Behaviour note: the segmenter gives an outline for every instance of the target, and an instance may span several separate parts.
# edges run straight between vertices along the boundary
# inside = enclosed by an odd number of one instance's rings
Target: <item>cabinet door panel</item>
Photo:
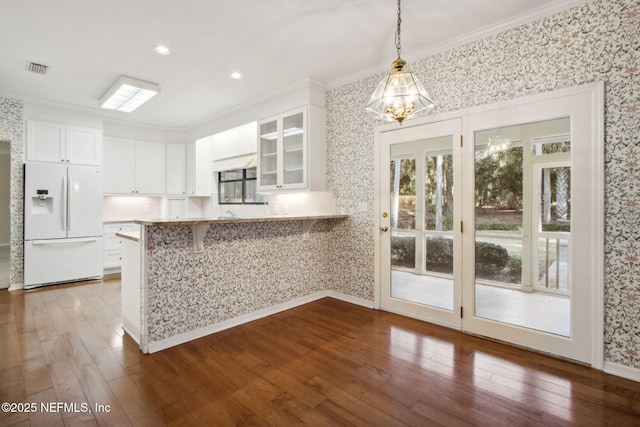
[[[278,120],[274,119],[260,124],[259,129],[258,154],[259,160],[258,167],[260,188],[265,189],[270,189],[275,188],[278,184],[278,150],[279,152],[278,141],[279,137]]]
[[[165,144],[136,141],[135,146],[135,180],[136,192],[142,194],[159,194],[161,195],[165,193]]]
[[[66,130],[66,158],[69,163],[98,166],[100,166],[102,146],[102,136],[101,131],[96,129],[68,126]]]
[[[305,131],[304,112],[296,112],[296,113],[283,117],[282,122],[283,131],[282,140],[282,184],[283,188],[302,188],[306,187],[306,167],[305,163],[306,157]]]
[[[27,144],[26,161],[33,161],[61,163],[65,161],[64,145],[66,129],[65,125],[29,121],[27,127]]]
[[[264,191],[302,189],[310,189],[309,181],[308,148],[309,150],[307,108],[300,108],[270,119],[265,119],[259,123],[258,152],[258,191]],[[323,139],[318,138],[318,144],[324,146]],[[324,161],[318,167],[324,169]]]
[[[133,141],[131,140],[112,138],[105,138],[104,143],[104,193],[111,194],[130,194],[134,192],[133,158],[134,154],[133,145]]]
[[[196,161],[196,143],[189,143],[186,147],[186,188],[187,194],[192,195],[196,195],[197,168]]]
[[[166,190],[167,194],[176,194],[180,195],[186,193],[186,146],[182,144],[166,144]]]

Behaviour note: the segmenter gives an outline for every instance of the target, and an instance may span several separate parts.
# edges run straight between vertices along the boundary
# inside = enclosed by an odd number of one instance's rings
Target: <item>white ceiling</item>
[[[6,96],[49,101],[98,110],[98,99],[121,74],[159,83],[162,93],[133,113],[101,112],[105,118],[167,128],[184,128],[309,78],[329,87],[354,79],[386,70],[395,57],[394,36],[396,21],[396,2],[392,0],[238,0],[224,2],[216,0],[1,0],[0,5],[0,93]],[[405,0],[402,4],[402,56],[408,61],[443,48],[547,15],[584,2],[578,0]],[[49,65],[47,76],[38,75],[25,70],[28,61]],[[158,56],[152,49],[158,44],[164,44],[173,51],[169,56]],[[245,77],[234,81],[228,75],[239,70]]]

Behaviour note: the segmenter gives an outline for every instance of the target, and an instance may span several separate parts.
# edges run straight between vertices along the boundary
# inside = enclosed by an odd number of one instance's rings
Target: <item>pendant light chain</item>
[[[399,60],[401,56],[401,0],[397,0],[397,29],[395,39],[395,44],[397,51],[397,56]]]

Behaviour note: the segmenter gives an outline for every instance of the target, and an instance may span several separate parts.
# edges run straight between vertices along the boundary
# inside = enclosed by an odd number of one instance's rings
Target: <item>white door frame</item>
[[[374,131],[375,142],[374,153],[374,174],[375,214],[373,231],[375,248],[374,307],[381,309],[381,279],[382,263],[387,261],[381,251],[381,241],[379,228],[383,225],[380,199],[381,137],[383,133],[461,117],[465,127],[465,117],[474,114],[493,111],[507,107],[516,110],[529,104],[577,95],[583,95],[584,106],[590,118],[590,181],[581,185],[587,186],[594,195],[591,200],[589,221],[592,231],[592,247],[588,249],[593,262],[584,267],[592,279],[589,294],[589,303],[592,315],[590,326],[591,346],[590,366],[600,370],[604,369],[604,84],[599,82],[589,84],[502,102],[409,121],[403,125],[393,124],[376,127]],[[473,144],[472,138],[468,143]]]

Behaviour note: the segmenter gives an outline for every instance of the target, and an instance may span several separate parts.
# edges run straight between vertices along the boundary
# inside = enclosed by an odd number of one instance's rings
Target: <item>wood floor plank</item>
[[[64,421],[62,416],[62,412],[58,411],[55,407],[51,410],[46,411],[41,409],[43,407],[39,406],[37,411],[29,413],[29,421],[31,427],[53,427],[64,426]],[[48,389],[39,391],[36,393],[31,394],[27,396],[27,402],[38,402],[38,405],[43,402],[47,403],[50,402],[58,402],[52,387]]]
[[[20,366],[0,370],[0,403],[10,403],[27,402],[27,396],[23,380],[22,371]],[[8,412],[2,411],[0,414],[0,426],[8,426],[21,423],[26,421],[28,424],[29,414],[25,412]]]
[[[369,425],[407,425],[392,414],[386,412],[386,408],[378,408],[362,400],[350,393],[343,387],[338,384],[333,384],[321,377],[317,376],[311,380],[315,386],[325,394],[329,400],[347,410]]]
[[[113,380],[109,382],[109,387],[126,413],[134,426],[148,426],[152,427],[164,425],[164,422],[154,407],[135,384],[127,375]]]
[[[294,415],[281,408],[277,402],[277,398],[282,395],[282,391],[267,381],[259,379],[232,393],[232,397],[245,407],[250,407],[252,411],[255,415],[254,420],[261,424],[276,426],[290,426],[299,425],[303,422]]]
[[[89,404],[88,400],[77,377],[70,360],[61,359],[53,361],[49,365],[49,370],[56,398],[55,402],[73,403],[82,408],[82,404]],[[90,425],[97,424],[94,415],[90,412],[85,412],[81,411],[66,411],[61,414],[65,425]]]
[[[20,366],[22,357],[20,349],[21,347],[21,343],[15,322],[11,321],[0,323],[0,356],[0,370],[7,369],[13,367]]]
[[[0,425],[81,425],[190,426],[219,425],[398,426],[450,425],[640,426],[640,384],[572,363],[519,349],[408,318],[327,298],[150,355],[143,355],[135,342],[121,330],[119,280],[111,280],[63,285],[12,293],[0,291],[0,351],[0,397],[6,401],[69,402],[110,405],[110,412],[95,413],[0,414]]]

